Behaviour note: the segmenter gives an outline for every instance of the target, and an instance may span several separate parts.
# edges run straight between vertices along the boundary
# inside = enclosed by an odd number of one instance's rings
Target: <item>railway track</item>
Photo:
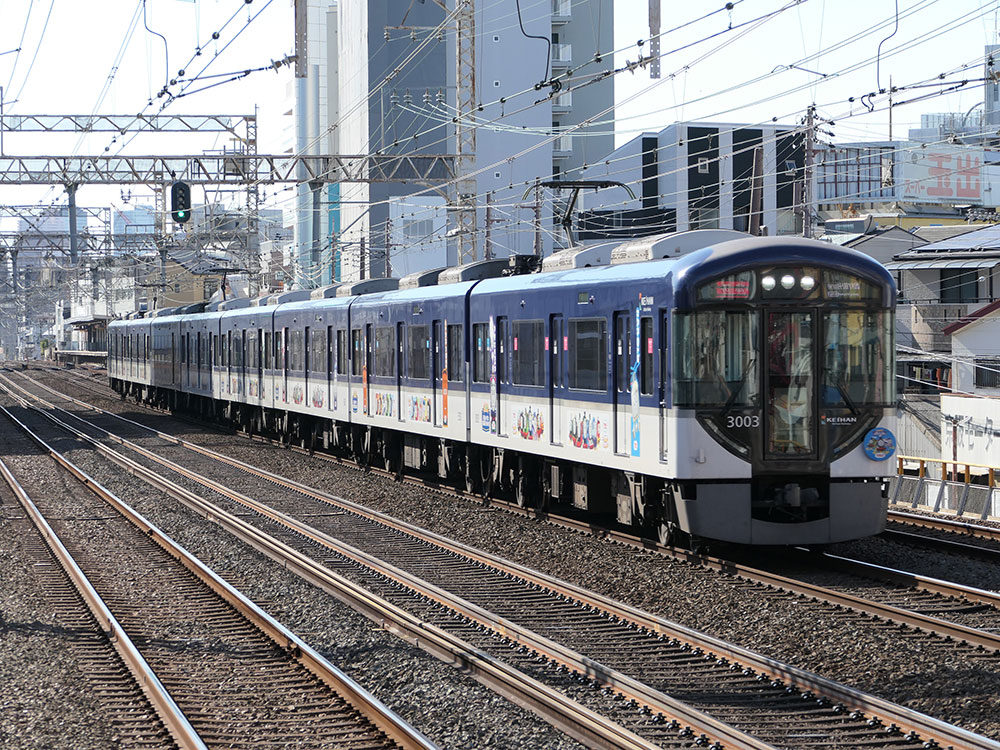
[[[540,516],[551,522],[582,532],[598,534],[627,545],[648,550],[789,593],[844,608],[864,616],[910,628],[917,633],[933,633],[946,640],[967,644],[971,648],[1000,652],[1000,594],[832,555],[778,555],[769,557],[773,564],[766,569],[761,567],[759,556],[751,563],[689,552],[685,549],[658,544],[625,532],[599,528],[591,522],[538,513],[501,500],[489,499],[490,503],[512,512]],[[408,481],[441,490],[439,486],[416,478]],[[66,395],[38,383],[47,392],[63,399]],[[151,429],[138,423],[131,424],[141,432]],[[77,400],[78,405],[92,409],[97,407]],[[872,588],[872,580],[885,584],[880,588]],[[790,574],[789,565],[794,565],[796,575]],[[318,453],[314,458],[330,460]],[[954,545],[948,545],[949,552],[955,550]]]
[[[44,465],[18,479],[6,464],[0,464],[0,472],[38,528],[59,563],[128,666],[127,672],[92,662],[90,669],[107,670],[107,680],[121,680],[128,672],[155,708],[158,720],[140,711],[121,725],[134,747],[156,736],[156,726],[166,727],[178,748],[246,748],[294,744],[298,747],[348,746],[429,750],[434,747],[375,699],[187,553],[38,436],[4,408],[3,415],[48,455],[35,457]],[[8,433],[5,440],[23,454],[31,454],[27,440]],[[95,689],[106,698],[122,688],[108,684]]]
[[[316,585],[341,597],[359,610],[444,659],[474,673],[503,694],[531,707],[573,736],[595,747],[647,750],[657,747],[715,746],[719,750],[723,748],[754,748],[761,750],[769,746],[664,696],[661,703],[655,696],[652,705],[667,712],[668,719],[661,714],[637,714],[628,703],[620,704],[615,697],[600,696],[610,714],[618,714],[634,723],[637,716],[659,740],[654,744],[625,729],[611,717],[601,716],[534,679],[528,671],[538,671],[537,655],[526,656],[505,646],[499,650],[512,653],[506,663],[478,650],[449,631],[455,631],[474,639],[479,636],[479,626],[473,626],[467,617],[439,613],[437,605],[429,605],[422,617],[411,614],[328,569],[332,560],[326,559],[322,567],[287,542],[309,549],[310,545],[286,530],[275,537],[266,536],[238,517],[205,501],[168,480],[126,460],[123,466],[203,514],[207,515],[244,541],[295,571]],[[578,674],[549,669],[572,692],[596,693],[592,687],[578,683]],[[376,589],[387,584],[376,573],[368,588]],[[402,597],[403,603],[412,604],[411,595]],[[386,594],[399,594],[390,586]],[[452,626],[448,629],[442,628],[440,621]],[[715,742],[710,741],[706,732],[710,732]],[[518,662],[528,669],[518,669]]]
[[[27,494],[11,473],[6,463],[0,458],[0,483],[12,490],[7,500],[24,511],[19,517],[9,510],[6,519],[17,526],[16,532],[24,545],[33,575],[42,593],[46,607],[53,613],[55,624],[69,637],[59,643],[69,651],[89,693],[97,702],[101,718],[113,731],[123,748],[144,748],[148,750],[173,750],[180,747],[159,713],[134,676],[128,662],[135,654],[127,652],[127,638],[110,639],[104,624],[113,620],[101,601],[87,586],[84,597],[60,561],[59,554],[67,554],[44,520],[33,519],[34,506]],[[0,744],[6,739],[0,731]]]
[[[645,687],[675,695],[697,695],[695,706],[721,712],[723,721],[741,727],[764,724],[752,734],[779,746],[855,746],[879,741],[900,746],[994,747],[998,745],[979,737],[947,738],[933,734],[944,729],[881,701],[779,663],[700,635],[569,585],[426,534],[381,515],[242,465],[236,469],[292,490],[287,497],[272,489],[267,508],[235,489],[224,488],[186,468],[180,472],[249,509],[306,536],[352,566],[367,565],[374,582],[391,581],[389,588],[405,586],[403,598],[416,598],[432,607],[450,607],[467,624],[503,633],[509,647],[533,660],[544,660],[553,669],[578,673],[579,678],[615,692],[639,710],[651,710],[648,697],[614,671],[644,675]],[[577,645],[588,657],[568,659],[554,636]],[[177,449],[179,440],[160,434],[161,450]],[[698,684],[683,683],[693,668],[700,674]],[[294,518],[322,519],[315,529]],[[709,677],[717,681],[710,689],[699,683]],[[195,446],[187,446],[206,457],[210,452]],[[234,467],[233,459],[211,456]],[[313,501],[303,506],[303,496]]]
[[[884,533],[887,537],[905,544],[918,545],[943,550],[961,556],[977,558],[1000,564],[1000,528],[979,523],[973,523],[912,513],[890,510],[888,516],[889,526]]]

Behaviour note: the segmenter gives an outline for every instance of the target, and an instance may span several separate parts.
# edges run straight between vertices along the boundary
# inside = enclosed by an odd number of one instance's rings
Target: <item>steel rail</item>
[[[956,583],[845,557],[825,553],[819,558],[830,568],[849,574],[874,578],[920,590],[951,597],[963,598],[971,602],[988,605],[1000,609],[1000,593]]]
[[[181,749],[207,750],[207,747],[106,604],[50,525],[5,463],[0,458],[0,474],[45,540],[51,551],[87,606],[99,623],[106,623],[105,635],[121,657],[136,681],[160,717],[171,736]],[[16,424],[21,424],[1,405],[0,410]]]
[[[961,541],[940,538],[906,531],[892,530],[884,530],[881,536],[889,540],[893,540],[903,544],[933,548],[963,557],[977,558],[988,561],[1000,563],[1000,549],[989,548]]]
[[[50,421],[90,444],[101,454],[134,475],[186,505],[309,582],[343,600],[358,611],[448,663],[466,671],[501,694],[532,709],[574,738],[594,746],[614,750],[655,750],[657,746],[463,641],[382,599],[233,515],[102,444],[50,414],[35,409]],[[774,750],[771,746],[757,741],[709,717],[705,724],[685,720],[688,715],[697,718],[697,711],[671,700],[678,705],[676,713],[665,706],[664,715],[684,723],[691,732],[706,734],[716,725],[723,727],[718,736],[727,740],[724,747],[736,750]],[[234,493],[203,478],[200,483],[228,496]],[[171,469],[197,482],[198,475],[180,466]],[[149,453],[147,457],[164,465],[172,463]],[[138,446],[128,445],[143,455],[149,452]],[[129,443],[113,435],[115,442]]]
[[[158,436],[251,474],[386,525],[407,534],[512,574],[554,592],[570,597],[658,634],[683,640],[718,658],[740,663],[777,681],[792,681],[799,689],[821,693],[852,710],[874,715],[905,731],[958,748],[1000,748],[1000,744],[960,728],[890,702],[705,635],[514,563],[498,561],[465,545],[415,527],[342,498],[318,491],[303,484],[268,472],[112,413],[120,420],[136,425]],[[643,548],[672,554],[723,572],[757,580],[782,589],[837,602],[876,616],[912,626],[918,620],[924,629],[939,623],[955,638],[971,641],[975,645],[997,644],[999,636],[838,593],[728,561],[679,551],[617,532],[605,532],[605,536]],[[130,442],[93,424],[120,445]],[[593,531],[592,525],[574,522],[577,529]],[[145,455],[147,450],[135,445],[133,449]],[[161,462],[166,461],[149,453],[150,459]],[[182,474],[196,474],[182,468]],[[107,413],[89,404],[88,408]]]
[[[437,750],[437,746],[424,737],[394,712],[324,657],[151,523],[56,450],[0,404],[1,410],[60,465],[100,498],[109,504],[153,540],[268,637],[343,698],[389,738],[405,750]],[[127,638],[123,629],[117,625],[115,632]],[[25,404],[29,408],[51,419],[49,415]],[[18,397],[4,388],[13,398]],[[204,744],[193,746],[203,748]]]
[[[958,534],[1000,542],[1000,529],[982,524],[970,523],[944,518],[939,518],[893,510],[888,511],[888,520],[906,524],[946,531]]]

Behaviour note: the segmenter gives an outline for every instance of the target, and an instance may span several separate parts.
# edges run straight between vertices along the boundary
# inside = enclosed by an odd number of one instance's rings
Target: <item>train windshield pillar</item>
[[[800,457],[815,454],[815,411],[813,405],[814,382],[813,343],[813,314],[809,312],[784,312],[768,311],[767,316],[767,345],[766,354],[768,358],[766,396],[767,453],[775,455]]]

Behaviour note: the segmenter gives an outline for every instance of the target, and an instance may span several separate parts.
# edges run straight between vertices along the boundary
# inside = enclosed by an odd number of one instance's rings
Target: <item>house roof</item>
[[[958,331],[977,321],[990,316],[1000,310],[1000,298],[976,310],[942,329],[942,332],[947,335],[952,335]]]
[[[914,234],[929,243],[934,243],[945,240],[974,231],[982,227],[978,225],[959,224],[961,225],[948,225],[926,226],[918,227],[913,230]]]
[[[935,269],[970,269],[993,268],[1000,265],[1000,258],[994,257],[971,258],[966,256],[956,258],[942,257],[923,259],[914,259],[912,254],[907,254],[908,260],[898,260],[885,263],[886,268],[890,271],[904,270],[909,271]]]
[[[956,236],[923,245],[911,251],[913,255],[932,253],[958,252],[965,251],[1000,250],[1000,225],[990,225],[979,229],[962,233]]]
[[[168,257],[194,275],[219,275],[230,265],[225,257],[205,255],[190,249],[176,249],[168,252]]]
[[[869,233],[846,233],[832,232],[822,235],[819,240],[846,247],[857,248],[869,241],[897,234],[902,235],[901,240],[910,242],[907,251],[916,245],[923,245],[927,240],[920,239],[908,230],[894,226],[879,227]]]

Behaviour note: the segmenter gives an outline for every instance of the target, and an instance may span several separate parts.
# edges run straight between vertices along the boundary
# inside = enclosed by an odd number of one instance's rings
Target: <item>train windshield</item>
[[[845,310],[826,313],[824,317],[824,367],[822,401],[826,406],[840,406],[855,409],[859,406],[894,404],[896,399],[892,352],[893,352],[894,314],[890,311]]]
[[[757,335],[757,314],[747,311],[704,310],[691,313],[676,313],[674,321],[674,405],[682,407],[747,406],[758,403],[759,392],[756,349]]]

